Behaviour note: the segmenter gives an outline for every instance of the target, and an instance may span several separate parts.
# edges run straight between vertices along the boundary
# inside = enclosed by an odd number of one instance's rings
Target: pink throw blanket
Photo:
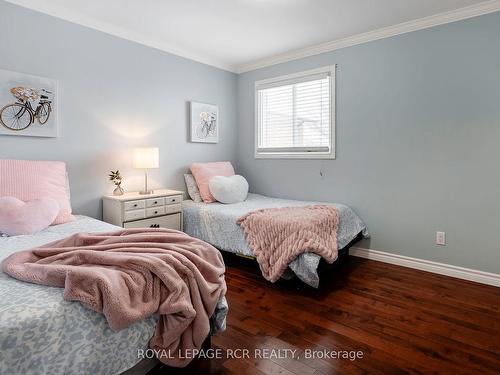
[[[302,253],[311,252],[318,254],[331,264],[336,260],[338,255],[337,240],[337,233],[339,221],[337,208],[329,205],[311,205],[309,206],[261,209],[247,214],[240,218],[237,223],[242,227],[261,269],[263,275],[267,280],[274,282],[278,280],[291,262]]]
[[[64,299],[71,301],[77,301],[91,309],[104,314],[111,328],[117,330],[157,313],[159,317],[154,335],[150,342],[150,347],[156,350],[166,350],[159,359],[171,366],[182,367],[191,362],[184,350],[200,349],[210,330],[210,319],[219,300],[227,291],[224,276],[225,268],[220,252],[210,245],[181,232],[167,229],[127,229],[109,233],[89,234],[76,234],[67,238],[35,249],[18,252],[5,259],[2,264],[4,272],[22,281],[64,288]]]

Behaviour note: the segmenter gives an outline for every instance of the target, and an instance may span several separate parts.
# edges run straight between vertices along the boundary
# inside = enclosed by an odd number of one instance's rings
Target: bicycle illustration
[[[46,124],[50,117],[52,110],[52,102],[50,99],[51,92],[45,89],[37,89],[21,87],[19,86],[9,90],[18,101],[7,105],[0,110],[0,123],[9,130],[18,131],[24,130],[37,121],[41,125]]]
[[[196,129],[196,135],[200,138],[207,138],[209,135],[212,136],[216,134],[216,128],[217,118],[216,113],[212,112],[200,112],[200,118],[201,120]]]

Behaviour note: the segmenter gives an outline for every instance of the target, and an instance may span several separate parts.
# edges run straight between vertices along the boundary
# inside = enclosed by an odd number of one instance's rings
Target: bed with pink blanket
[[[77,217],[76,221],[51,227],[34,236],[0,237],[0,260],[4,260],[13,254],[19,254],[11,258],[9,272],[21,280],[0,271],[0,368],[11,374],[42,373],[63,374],[118,374],[134,366],[141,360],[140,351],[148,348],[152,337],[155,347],[180,348],[187,343],[200,340],[201,336],[193,330],[189,333],[182,328],[195,321],[182,319],[178,322],[164,317],[174,307],[175,299],[163,300],[163,314],[150,314],[157,308],[153,305],[161,302],[163,293],[147,296],[134,293],[128,297],[149,300],[149,305],[134,304],[124,297],[112,302],[113,294],[108,295],[106,299],[85,283],[85,272],[73,272],[71,281],[49,273],[45,280],[40,280],[40,265],[30,264],[37,260],[22,251],[57,241],[77,233],[103,233],[122,229],[87,217]],[[64,264],[73,266],[76,258],[66,258],[60,246],[85,245],[97,245],[89,242],[97,240],[109,247],[116,239],[97,236],[73,237],[73,243],[59,243],[55,249],[45,249],[60,259],[55,264],[59,267]],[[227,309],[225,299],[222,295],[207,305],[216,304],[210,323],[210,329],[214,332],[224,329]],[[116,274],[102,274],[102,282],[120,283],[128,277],[135,278],[137,274],[130,273],[124,277]],[[192,306],[199,304],[200,300],[192,305],[181,299],[177,299],[177,307],[186,317],[192,315]],[[152,266],[137,263],[145,261],[131,252],[127,262],[135,257],[139,270],[144,266]],[[164,280],[182,289],[183,283],[176,284],[172,278]],[[64,291],[61,287],[64,283],[75,286]],[[200,331],[204,334],[208,327],[202,321]],[[120,258],[115,258],[111,255],[106,261],[120,262]],[[175,339],[182,336],[181,332],[185,334],[182,343]],[[135,285],[145,290],[153,290],[139,284]],[[118,314],[119,310],[126,310],[128,314]],[[135,312],[130,306],[141,306]],[[206,289],[199,294],[206,295]],[[187,241],[180,237],[175,240]]]
[[[243,217],[260,210],[276,209],[301,208],[308,206],[331,206],[336,210],[338,221],[334,237],[335,245],[338,254],[344,254],[352,243],[360,238],[369,236],[366,226],[352,208],[342,204],[281,199],[250,193],[244,202],[231,204],[213,203],[197,203],[190,200],[183,202],[184,231],[194,237],[199,238],[211,244],[220,250],[245,256],[255,258],[255,247],[251,246],[248,236],[238,221]],[[315,251],[299,252],[295,254],[291,254],[284,277],[295,274],[301,280],[312,287],[318,287],[319,283],[318,269],[321,259],[332,262],[336,255],[327,252]],[[275,280],[275,275],[268,274],[268,279]],[[298,212],[299,217],[303,217],[305,212]],[[280,268],[284,264],[279,263]],[[287,212],[285,216],[291,213]]]

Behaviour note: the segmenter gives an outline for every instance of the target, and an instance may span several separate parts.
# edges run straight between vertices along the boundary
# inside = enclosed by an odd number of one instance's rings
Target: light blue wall
[[[160,170],[152,171],[151,180],[157,186],[184,189],[182,174],[192,161],[234,160],[235,156],[237,111],[236,104],[236,76],[230,73],[35,12],[0,1],[0,68],[59,79],[59,117],[62,137],[54,139],[0,136],[0,158],[63,160],[68,164],[73,207],[76,212],[96,217],[101,217],[100,196],[113,189],[107,179],[108,170],[119,168],[126,177],[124,184],[130,191],[141,187],[142,175],[131,168],[131,149],[136,146],[160,146]],[[220,141],[217,145],[187,143],[189,115],[187,103],[192,100],[218,104],[221,128]]]
[[[240,172],[247,177],[253,191],[279,197],[340,202],[350,205],[366,222],[372,235],[362,246],[409,256],[500,273],[500,243],[497,237],[500,230],[500,12],[480,17],[365,44],[274,66],[243,74],[238,76],[238,101],[239,121],[237,162]],[[313,160],[254,160],[254,81],[324,66],[337,63],[337,160]],[[434,237],[437,230],[447,231],[447,247],[436,246]]]
[[[134,191],[142,185],[142,175],[130,168],[132,147],[158,145],[161,149],[161,168],[150,175],[156,185],[184,189],[182,174],[191,161],[232,160],[240,173],[247,177],[253,191],[281,197],[343,202],[353,207],[368,224],[373,238],[362,245],[383,251],[500,273],[500,248],[497,236],[500,222],[500,13],[493,14],[348,48],[254,71],[239,76],[0,1],[0,68],[56,78],[60,81],[59,119],[63,135],[57,139],[0,136],[0,158],[63,160],[68,163],[74,210],[79,213],[100,217],[100,196],[113,189],[106,180],[109,169],[120,168],[126,177],[125,187]],[[253,81],[337,63],[337,160],[255,160],[253,156],[254,132]],[[187,143],[190,100],[218,103],[221,120],[220,143],[216,145]],[[434,245],[435,230],[446,230],[448,244],[445,248]]]

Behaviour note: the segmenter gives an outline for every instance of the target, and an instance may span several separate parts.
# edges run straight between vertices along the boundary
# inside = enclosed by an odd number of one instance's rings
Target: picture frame
[[[218,143],[219,135],[219,113],[217,105],[192,101],[190,104],[190,141],[197,143]]]
[[[0,135],[19,136],[44,137],[54,138],[59,136],[58,111],[58,81],[54,79],[1,69],[0,70]]]

